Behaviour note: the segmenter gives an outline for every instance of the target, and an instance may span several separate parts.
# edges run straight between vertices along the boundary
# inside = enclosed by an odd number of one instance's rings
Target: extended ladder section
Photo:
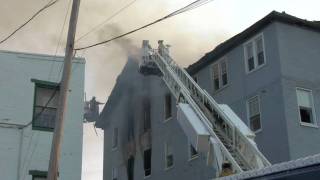
[[[178,101],[178,122],[194,147],[199,151],[208,153],[208,163],[219,162],[217,167],[220,172],[224,163],[229,164],[233,173],[238,173],[244,171],[266,167],[270,165],[269,162],[258,149],[253,140],[255,136],[251,131],[231,109],[226,105],[220,105],[203,89],[196,83],[184,69],[179,67],[169,55],[169,51],[168,46],[163,45],[163,41],[159,41],[159,45],[158,49],[152,49],[148,41],[143,41],[142,49],[143,57],[140,66],[140,71],[145,74],[153,74],[160,75],[173,95]]]

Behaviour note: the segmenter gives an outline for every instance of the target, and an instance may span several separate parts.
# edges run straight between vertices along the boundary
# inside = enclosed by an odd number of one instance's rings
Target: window
[[[224,59],[220,61],[219,61],[213,65],[213,81],[214,89],[215,91],[220,89],[228,84],[228,76],[227,63],[225,59]]]
[[[193,159],[197,157],[198,157],[198,152],[197,151],[191,143],[189,143],[189,159]]]
[[[118,175],[117,168],[113,167],[112,170],[112,180],[117,180],[118,179]]]
[[[296,89],[297,97],[297,101],[299,110],[300,118],[301,123],[314,124],[316,124],[315,115],[315,111],[313,101],[312,91],[310,90],[299,88]]]
[[[47,178],[47,172],[45,171],[31,170],[30,169],[29,174],[32,175],[32,180],[46,180]]]
[[[171,96],[170,94],[166,94],[165,97],[165,120],[167,120],[172,117],[172,107]]]
[[[134,156],[130,156],[129,160],[128,158],[127,168],[128,180],[134,180],[134,160],[135,162]]]
[[[146,177],[151,175],[151,149],[148,149],[144,151],[144,176]]]
[[[264,45],[263,36],[261,35],[259,35],[252,40],[248,42],[244,45],[245,58],[246,70],[248,74],[250,72],[265,65],[265,58]]]
[[[165,143],[165,168],[167,169],[172,167],[174,163],[173,153],[171,145],[169,143]]]
[[[145,100],[143,106],[143,126],[144,132],[146,132],[151,129],[151,114],[150,109],[151,111],[150,102],[149,100]]]
[[[55,124],[56,112],[57,112],[59,97],[59,88],[58,84],[43,81],[35,80],[31,80],[36,83],[35,84],[35,91],[34,100],[33,115],[32,128],[38,130],[53,131]]]
[[[256,96],[248,100],[248,109],[249,121],[251,130],[255,132],[261,129],[261,118],[260,107],[260,103],[259,96]]]
[[[117,148],[118,142],[118,128],[114,128],[113,130],[113,134],[112,138],[113,136],[112,143],[112,147],[113,149]]]

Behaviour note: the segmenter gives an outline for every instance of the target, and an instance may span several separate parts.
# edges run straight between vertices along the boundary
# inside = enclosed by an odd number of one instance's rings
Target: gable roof
[[[191,74],[195,74],[204,67],[218,59],[237,46],[242,43],[249,39],[255,34],[264,28],[268,25],[275,21],[284,23],[301,27],[307,28],[315,31],[320,32],[320,25],[319,21],[307,21],[285,13],[280,13],[276,11],[272,11],[272,12],[242,32],[236,35],[222,43],[210,52],[205,54],[200,60],[194,63],[187,68],[187,71]]]

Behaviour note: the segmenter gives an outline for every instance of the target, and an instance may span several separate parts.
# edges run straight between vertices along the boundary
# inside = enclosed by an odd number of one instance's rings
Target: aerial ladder
[[[158,49],[152,49],[148,41],[144,40],[142,46],[142,59],[139,65],[140,72],[145,75],[157,75],[161,77],[177,101],[177,119],[184,132],[195,149],[199,152],[207,153],[207,161],[208,165],[215,165],[217,172],[217,176],[221,176],[224,166],[227,164],[232,173],[239,173],[250,170],[263,168],[272,165],[259,150],[254,140],[255,135],[231,109],[228,105],[219,104],[210,96],[208,92],[200,87],[187,72],[185,69],[181,68],[169,55],[169,46],[163,44],[163,41],[158,41]]]

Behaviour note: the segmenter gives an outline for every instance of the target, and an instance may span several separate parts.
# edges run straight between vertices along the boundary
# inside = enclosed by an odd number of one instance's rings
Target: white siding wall
[[[0,123],[4,122],[23,125],[29,123],[32,119],[35,84],[30,80],[33,79],[56,82],[60,81],[59,73],[62,62],[61,57],[55,59],[49,56],[7,52],[0,52]],[[23,129],[0,127],[0,169],[1,179],[16,180],[14,179],[31,180],[32,176],[29,175],[29,170],[47,171],[52,138],[52,132],[33,130],[31,125]],[[73,65],[68,106],[68,111],[66,117],[64,136],[62,143],[61,164],[60,179],[67,180],[77,180],[81,179],[82,142],[82,126],[83,106],[84,84],[84,59],[77,58]],[[51,76],[49,77],[51,66],[52,70]]]

